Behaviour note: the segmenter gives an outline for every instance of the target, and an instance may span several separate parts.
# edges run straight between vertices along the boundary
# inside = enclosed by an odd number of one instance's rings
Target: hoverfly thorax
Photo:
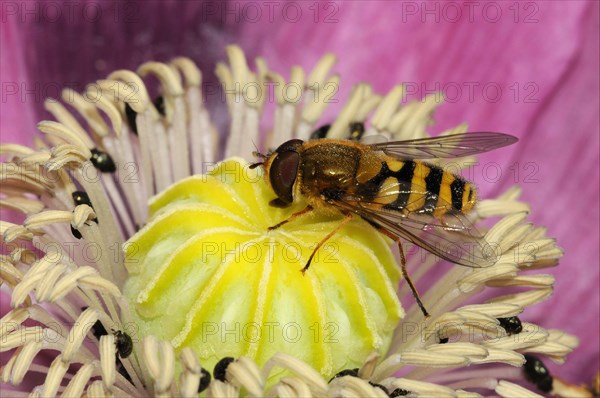
[[[304,142],[298,139],[292,139],[279,146],[269,157],[264,164],[265,174],[273,190],[278,198],[279,205],[287,205],[292,203],[294,198],[293,192],[298,173],[298,169],[300,165],[300,154],[298,150],[302,146]]]

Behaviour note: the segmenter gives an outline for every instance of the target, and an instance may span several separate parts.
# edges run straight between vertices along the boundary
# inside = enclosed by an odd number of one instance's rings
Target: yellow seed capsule
[[[288,353],[306,361],[328,378],[343,369],[359,367],[371,351],[386,353],[393,331],[404,313],[396,295],[400,272],[387,242],[367,223],[359,218],[352,220],[318,251],[308,272],[300,273],[319,239],[339,223],[340,216],[335,214],[309,215],[272,231],[268,228],[299,210],[302,205],[282,209],[268,205],[274,194],[264,180],[261,169],[250,169],[242,159],[229,159],[217,165],[211,173],[182,180],[151,200],[150,206],[151,218],[146,226],[125,244],[126,263],[130,276],[124,288],[141,335],[152,334],[171,341],[178,351],[189,346],[198,354],[203,367],[210,369],[223,357],[247,355],[263,365],[275,352]]]

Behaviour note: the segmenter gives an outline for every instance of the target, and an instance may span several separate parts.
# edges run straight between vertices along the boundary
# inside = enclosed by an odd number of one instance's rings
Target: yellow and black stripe
[[[430,214],[437,218],[441,218],[445,213],[465,213],[471,210],[475,201],[475,191],[473,186],[461,177],[448,172],[437,166],[419,161],[402,161],[394,159],[382,162],[378,173],[360,185],[356,193],[367,202],[379,204],[385,209]]]

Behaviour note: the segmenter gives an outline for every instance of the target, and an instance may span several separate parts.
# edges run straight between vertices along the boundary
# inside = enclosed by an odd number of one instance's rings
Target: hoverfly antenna
[[[253,151],[253,156],[254,156],[261,159],[267,159],[268,157],[268,155],[263,154],[257,151]]]
[[[267,159],[269,154],[266,155],[261,153],[258,149],[258,148],[255,142],[252,139],[253,146],[255,147],[255,151],[252,152],[253,156],[257,157],[261,159]]]
[[[259,166],[262,166],[267,159],[269,158],[269,154],[266,154],[266,155],[259,152],[257,147],[254,145],[257,150],[252,152],[253,156],[254,156],[263,160],[259,162],[253,163],[248,167],[251,169],[253,169]]]

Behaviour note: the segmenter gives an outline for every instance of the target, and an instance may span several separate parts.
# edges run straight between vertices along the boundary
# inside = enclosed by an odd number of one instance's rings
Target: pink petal
[[[31,132],[35,130],[35,126],[37,122],[33,109],[29,102],[31,98],[27,95],[27,90],[35,91],[31,89],[31,85],[24,83],[27,81],[24,54],[21,47],[22,42],[22,32],[18,30],[15,24],[9,23],[3,23],[1,27],[0,44],[2,48],[3,55],[0,59],[2,94],[2,116],[0,120],[0,134],[2,143],[11,142],[27,145],[31,144]]]
[[[580,23],[577,51],[569,61],[569,66],[555,87],[555,94],[547,99],[540,111],[531,122],[531,128],[523,149],[529,160],[539,164],[539,182],[525,185],[524,199],[533,203],[533,221],[549,227],[549,236],[555,236],[565,253],[560,265],[553,273],[557,278],[554,298],[534,308],[530,315],[534,322],[559,328],[577,336],[581,339],[581,345],[569,358],[564,369],[555,370],[570,380],[588,382],[600,367],[600,325],[597,318],[600,313],[599,287],[600,271],[598,264],[600,239],[598,221],[600,217],[599,207],[598,168],[600,141],[600,122],[598,93],[600,92],[599,69],[598,2],[586,12]]]
[[[117,69],[135,69],[142,63],[150,60],[165,61],[177,56],[185,55],[194,59],[204,72],[204,84],[214,88],[219,84],[213,74],[214,64],[224,56],[224,45],[231,41],[223,28],[224,20],[212,12],[209,3],[200,1],[180,2],[101,2],[86,0],[77,2],[8,2],[2,4],[2,34],[0,38],[2,49],[1,66],[2,74],[2,117],[0,123],[2,142],[30,143],[38,121],[49,118],[43,107],[43,102],[48,97],[56,98],[65,86],[81,91],[89,84]],[[220,96],[214,94],[208,99],[211,104],[220,103]]]

